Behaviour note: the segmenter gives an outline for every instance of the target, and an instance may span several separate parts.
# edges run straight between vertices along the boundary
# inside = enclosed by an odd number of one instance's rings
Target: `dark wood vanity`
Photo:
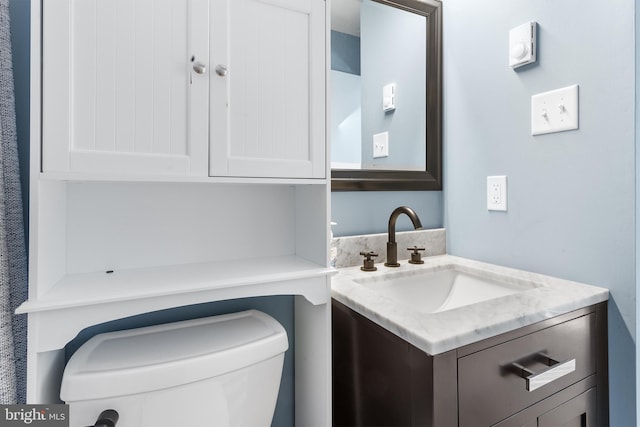
[[[334,300],[332,304],[333,362],[333,423],[334,427],[357,426],[422,426],[445,427],[520,426],[533,427],[608,426],[607,327],[607,302],[600,303],[433,356],[429,355],[344,305]]]

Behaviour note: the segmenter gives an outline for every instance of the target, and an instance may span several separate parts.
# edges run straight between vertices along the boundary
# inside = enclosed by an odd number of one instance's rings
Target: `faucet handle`
[[[409,250],[413,251],[411,255],[411,260],[410,258],[409,263],[414,264],[422,264],[425,262],[421,259],[421,255],[419,251],[424,251],[425,249],[424,247],[420,248],[417,246],[413,246],[415,247],[410,247],[406,249]]]
[[[361,266],[361,270],[364,271],[376,271],[377,269],[378,268],[374,266],[374,260],[371,258],[379,256],[378,255],[378,254],[372,251],[368,251],[370,252],[360,252],[360,255],[364,256],[365,258],[363,262],[363,266]]]
[[[360,254],[368,259],[369,259],[372,257],[377,257],[378,255],[378,254],[372,251],[367,252],[361,251]]]

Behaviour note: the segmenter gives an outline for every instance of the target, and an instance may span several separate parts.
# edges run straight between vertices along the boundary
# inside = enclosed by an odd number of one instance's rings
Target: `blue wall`
[[[636,423],[635,348],[636,320],[635,180],[635,80],[634,1],[612,1],[605,5],[577,0],[545,0],[529,1],[493,0],[490,4],[469,0],[445,0],[444,5],[444,75],[445,219],[448,253],[602,286],[610,289],[609,320],[610,404],[612,426],[632,426]],[[530,135],[530,97],[534,94],[576,83],[580,85],[580,130],[534,137]],[[508,66],[508,29],[530,20],[539,22],[539,63],[514,72]],[[508,212],[487,212],[485,199],[486,176],[508,175]]]
[[[342,236],[387,232],[389,216],[396,207],[405,205],[414,209],[420,218],[424,228],[428,229],[443,227],[442,192],[435,191],[378,192],[364,191],[362,192],[332,192],[332,220],[338,224],[332,227],[335,237]],[[397,223],[397,231],[413,230],[411,222],[406,215],[401,215]]]

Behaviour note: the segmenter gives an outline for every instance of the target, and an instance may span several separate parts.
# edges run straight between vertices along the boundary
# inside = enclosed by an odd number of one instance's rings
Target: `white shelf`
[[[17,313],[28,313],[41,319],[39,351],[46,351],[60,348],[80,331],[86,327],[104,322],[138,314],[199,303],[255,296],[282,295],[301,295],[313,305],[325,304],[330,301],[330,287],[328,279],[336,270],[310,262],[295,256],[281,256],[253,259],[157,267],[70,275],[63,278],[41,297],[31,298],[17,309]]]
[[[29,313],[99,304],[189,293],[253,286],[264,286],[264,292],[258,294],[269,294],[269,286],[277,283],[325,276],[336,272],[331,268],[326,268],[294,256],[278,257],[180,265],[115,271],[111,273],[103,272],[70,275],[57,282],[49,292],[35,300],[30,299],[18,308],[17,313]],[[297,288],[288,293],[302,295],[315,305],[327,302],[326,296],[317,295],[317,292]]]

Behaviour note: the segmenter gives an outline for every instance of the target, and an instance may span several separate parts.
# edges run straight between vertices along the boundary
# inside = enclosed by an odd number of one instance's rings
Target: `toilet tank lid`
[[[252,365],[285,352],[288,347],[286,331],[275,319],[256,309],[242,312],[151,326],[96,335],[83,344],[72,356],[65,368],[62,381],[60,396],[63,401],[70,402],[120,396],[157,390],[210,378]]]

